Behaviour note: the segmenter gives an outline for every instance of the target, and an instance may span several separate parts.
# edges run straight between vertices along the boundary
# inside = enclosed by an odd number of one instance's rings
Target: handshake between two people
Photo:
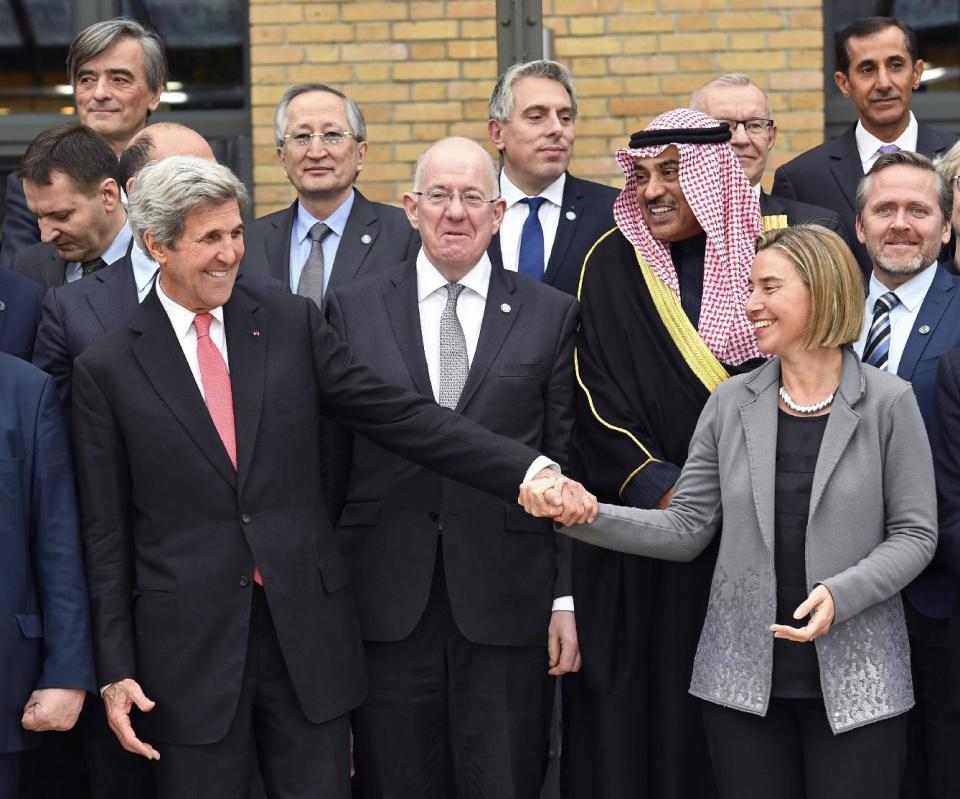
[[[530,481],[523,483],[520,487],[518,502],[532,516],[551,518],[557,523],[568,527],[575,524],[590,523],[595,519],[598,511],[598,503],[596,497],[584,488],[582,484],[552,469],[546,468],[537,473]]]

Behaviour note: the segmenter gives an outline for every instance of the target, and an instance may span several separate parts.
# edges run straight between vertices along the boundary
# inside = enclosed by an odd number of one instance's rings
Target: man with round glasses
[[[378,273],[414,256],[419,242],[401,209],[367,200],[353,185],[365,164],[368,147],[365,122],[358,106],[338,90],[319,83],[300,83],[289,88],[278,103],[274,123],[278,158],[285,175],[297,192],[297,197],[288,208],[257,219],[245,232],[246,248],[243,268],[268,272],[295,293],[312,298],[320,305],[328,288],[347,285],[353,278]]]
[[[768,159],[776,143],[777,128],[772,116],[772,108],[767,94],[743,74],[731,73],[716,77],[694,92],[690,98],[689,107],[707,114],[730,127],[732,136],[730,143],[759,199],[764,230],[783,227],[789,224],[818,223],[846,236],[837,213],[828,209],[795,200],[772,196],[762,189],[761,183]]]

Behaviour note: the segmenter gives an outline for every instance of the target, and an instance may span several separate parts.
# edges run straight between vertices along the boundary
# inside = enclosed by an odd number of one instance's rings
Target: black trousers
[[[314,724],[304,716],[287,671],[263,590],[257,586],[254,591],[249,639],[241,691],[236,714],[226,736],[218,743],[198,746],[159,744],[160,759],[156,764],[159,799],[245,799],[250,796],[253,767],[251,753],[255,751],[266,795],[270,799],[349,799],[349,718],[345,715],[322,724]]]
[[[20,758],[20,753],[8,753],[4,754],[0,754],[0,799],[16,799]]]
[[[358,799],[538,799],[542,787],[547,763],[549,725],[555,681],[547,675],[546,625],[543,646],[527,647],[490,646],[470,642],[460,633],[450,610],[441,554],[439,550],[431,591],[423,617],[411,635],[398,643],[366,642],[365,654],[370,687],[367,699],[353,715],[355,768],[354,789]]]
[[[907,720],[904,714],[835,735],[828,723],[822,700],[772,699],[765,717],[702,701],[702,713],[715,776],[723,799],[892,799],[897,799],[905,765]]]
[[[953,671],[950,637],[957,635],[956,620],[951,626],[951,620],[930,618],[916,611],[907,599],[904,603],[911,648],[911,659],[916,705],[909,715],[908,760],[902,795],[903,799],[957,799],[960,795],[960,771],[957,767],[958,746],[960,742],[960,712],[954,699],[960,679],[960,672]]]

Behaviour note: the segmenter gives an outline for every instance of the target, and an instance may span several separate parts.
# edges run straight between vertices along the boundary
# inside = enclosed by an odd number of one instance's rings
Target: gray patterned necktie
[[[464,332],[456,312],[458,298],[464,287],[460,284],[448,283],[446,287],[448,296],[440,321],[440,352],[439,405],[453,409],[457,406],[469,369],[467,350]]]
[[[105,267],[106,263],[102,257],[97,257],[97,258],[87,261],[81,263],[81,276],[84,277],[88,276]]]
[[[330,232],[329,226],[321,222],[317,222],[310,228],[308,235],[312,242],[309,254],[300,275],[297,287],[297,294],[312,299],[320,307],[323,295],[324,265],[324,260],[322,248],[322,241]]]

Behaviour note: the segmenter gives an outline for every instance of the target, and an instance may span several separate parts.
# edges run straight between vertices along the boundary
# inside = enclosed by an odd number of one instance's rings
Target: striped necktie
[[[867,363],[881,369],[886,369],[888,359],[891,328],[889,315],[891,311],[899,302],[897,295],[892,291],[886,293],[877,299],[874,306],[874,313],[872,322],[864,349],[862,360]]]

